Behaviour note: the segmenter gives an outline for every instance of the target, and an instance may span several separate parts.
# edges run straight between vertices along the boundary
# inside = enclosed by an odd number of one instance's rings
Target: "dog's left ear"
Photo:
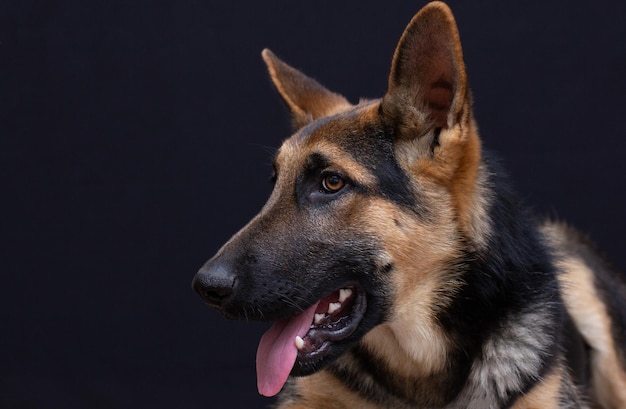
[[[441,2],[432,2],[419,11],[411,21],[405,30],[394,53],[388,86],[388,91],[383,100],[382,110],[392,123],[400,125],[400,137],[411,138],[419,136],[429,129],[436,128],[443,129],[452,127],[459,119],[465,104],[469,105],[469,96],[459,34],[453,15],[448,6]]]
[[[338,113],[353,107],[344,97],[330,91],[313,79],[285,63],[278,58],[268,49],[263,49],[262,56],[267,65],[272,81],[283,100],[291,111],[294,132],[316,119]]]
[[[449,188],[461,229],[467,232],[469,237],[477,236],[481,223],[480,205],[476,193],[477,180],[481,158],[480,141],[471,109],[471,100],[461,48],[460,38],[454,18],[448,6],[441,2],[432,2],[419,11],[411,21],[402,36],[393,57],[388,89],[381,104],[382,119],[394,132],[398,158],[408,170]]]

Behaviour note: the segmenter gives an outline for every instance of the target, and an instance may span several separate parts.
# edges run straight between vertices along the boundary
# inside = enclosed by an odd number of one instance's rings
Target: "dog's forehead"
[[[376,149],[375,139],[382,135],[382,126],[378,111],[379,101],[370,101],[359,104],[349,111],[315,120],[302,128],[283,143],[277,154],[276,161],[279,165],[286,162],[293,163],[300,163],[313,153],[322,154],[334,162],[345,162],[363,157],[366,152]],[[371,155],[366,155],[371,159]]]

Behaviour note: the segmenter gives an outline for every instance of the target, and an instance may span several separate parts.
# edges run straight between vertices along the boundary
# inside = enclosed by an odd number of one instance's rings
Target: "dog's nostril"
[[[224,300],[232,293],[232,289],[220,288],[216,288],[214,289],[210,289],[200,293],[201,296],[207,303],[218,306],[221,305]]]
[[[192,283],[192,288],[201,296],[203,300],[209,304],[220,308],[228,298],[233,294],[236,280],[235,275],[230,272],[230,270],[219,264],[209,262],[196,273]]]

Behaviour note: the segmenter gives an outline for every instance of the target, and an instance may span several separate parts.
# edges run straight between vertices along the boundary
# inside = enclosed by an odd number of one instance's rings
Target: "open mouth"
[[[292,372],[296,375],[305,375],[313,372],[321,361],[332,353],[334,346],[345,340],[355,332],[364,316],[367,306],[365,292],[358,287],[348,286],[337,290],[323,298],[300,314],[277,322],[265,333],[261,339],[257,353],[257,377],[259,393],[266,396],[272,396],[278,393]]]
[[[296,335],[295,340],[295,345],[298,350],[297,360],[303,362],[310,361],[316,361],[324,355],[333,343],[344,339],[350,335],[356,330],[365,310],[365,297],[360,295],[355,289],[348,287],[334,292],[320,301],[316,306],[312,324],[309,329],[303,337]]]

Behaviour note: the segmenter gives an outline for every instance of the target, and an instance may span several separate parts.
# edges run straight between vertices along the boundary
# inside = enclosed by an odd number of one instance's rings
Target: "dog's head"
[[[257,357],[260,392],[268,396],[278,392],[289,374],[306,375],[318,370],[339,356],[381,323],[389,324],[398,337],[420,337],[402,325],[404,321],[421,322],[420,334],[436,331],[431,312],[443,306],[458,280],[453,274],[443,274],[462,242],[480,246],[485,227],[476,182],[480,160],[480,145],[471,113],[471,104],[457,28],[450,10],[442,3],[431,3],[419,12],[408,25],[394,54],[387,93],[382,99],[351,105],[345,98],[330,91],[265,50],[263,56],[277,90],[292,113],[295,133],[282,144],[274,160],[274,190],[260,213],[226,243],[197,273],[192,285],[205,301],[228,317],[275,321],[273,326],[262,338]],[[414,317],[415,308],[424,310],[422,317]],[[412,312],[402,308],[410,304]]]

